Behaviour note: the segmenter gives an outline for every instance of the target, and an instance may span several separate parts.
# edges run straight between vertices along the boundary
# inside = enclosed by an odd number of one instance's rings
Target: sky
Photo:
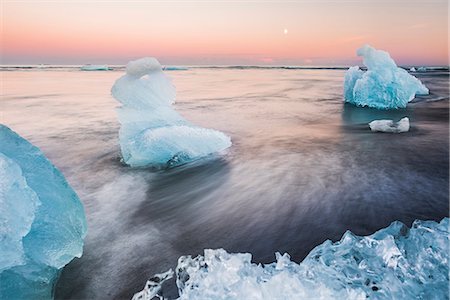
[[[327,1],[323,0],[271,1],[213,1],[117,1],[99,0],[95,1],[69,0],[38,1],[0,0],[2,17],[1,28],[1,64],[124,64],[129,60],[147,56],[156,57],[161,63],[171,65],[323,65],[346,66],[360,62],[355,49],[365,44],[388,51],[399,65],[448,65],[448,0],[343,0]]]

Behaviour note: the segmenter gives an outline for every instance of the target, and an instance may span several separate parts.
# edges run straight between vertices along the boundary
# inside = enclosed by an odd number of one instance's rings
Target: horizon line
[[[186,67],[290,67],[309,68],[332,67],[342,67],[342,68],[355,66],[366,67],[362,64],[324,64],[312,65],[290,64],[161,64],[161,66],[168,66],[173,67],[177,66]],[[79,67],[91,65],[96,66],[126,67],[127,64],[96,63],[75,64],[67,63],[61,63],[55,64],[43,63],[21,64],[15,64],[3,63],[5,64],[0,64],[0,68],[7,67],[17,67],[50,66]],[[450,64],[446,65],[447,64],[397,64],[398,67],[414,67],[418,66],[427,67],[445,67],[450,68]]]

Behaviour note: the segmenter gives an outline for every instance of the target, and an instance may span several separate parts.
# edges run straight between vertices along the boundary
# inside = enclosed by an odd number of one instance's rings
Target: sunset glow
[[[157,57],[163,64],[239,64],[348,65],[359,61],[355,54],[355,49],[366,43],[388,51],[399,64],[410,65],[448,65],[447,1],[348,1],[248,2],[96,2],[79,1],[43,2],[16,2],[4,1],[2,12],[2,64],[38,64],[42,63],[69,64],[99,63],[122,64],[133,58],[148,56]]]

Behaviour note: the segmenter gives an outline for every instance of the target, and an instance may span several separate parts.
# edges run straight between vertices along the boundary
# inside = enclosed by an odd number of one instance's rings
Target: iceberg
[[[363,71],[357,66],[349,68],[345,75],[344,88],[344,93],[345,101],[360,106],[365,106],[380,109],[392,109],[405,108],[408,102],[414,99],[415,95],[425,95],[430,92],[421,81],[407,72],[406,70],[399,68],[387,52],[381,50],[377,50],[368,45],[366,45],[357,50],[357,55],[363,57],[363,63],[367,67],[367,71]]]
[[[180,66],[165,66],[163,69],[163,70],[168,71],[177,71],[186,70],[190,69],[188,67]]]
[[[107,71],[111,69],[106,65],[92,65],[88,64],[81,67],[81,70],[84,71]]]
[[[0,125],[0,274],[0,299],[51,299],[53,295],[53,289],[60,270],[75,257],[80,257],[82,253],[83,241],[86,234],[86,221],[83,207],[79,199],[62,175],[43,154],[40,150],[12,131],[7,126]]]
[[[415,67],[411,67],[410,70],[410,72],[416,72],[417,71]]]
[[[127,63],[126,74],[118,79],[114,84],[111,91],[114,98],[122,104],[118,109],[118,118],[121,124],[119,135],[122,159],[125,163],[133,167],[143,167],[147,166],[160,167],[167,167],[179,165],[223,150],[231,146],[231,139],[221,132],[192,125],[174,110],[171,105],[175,102],[175,88],[168,77],[163,73],[161,65],[155,58],[144,58]]]
[[[419,72],[426,72],[427,70],[427,68],[425,67],[420,67],[416,70]]]
[[[196,257],[186,256],[179,258],[176,270],[176,283],[180,299],[326,299],[447,299],[449,295],[449,219],[445,218],[440,222],[415,220],[411,228],[397,221],[369,236],[356,236],[348,230],[340,240],[334,243],[328,240],[313,249],[300,264],[293,262],[287,254],[275,253],[276,261],[269,264],[252,264],[252,256],[248,253],[231,254],[222,249],[212,250],[204,250],[204,254]],[[165,281],[170,280],[174,274],[172,270],[156,275],[146,283],[144,289],[134,295],[133,300],[148,300],[157,295]]]
[[[394,121],[392,120],[375,120],[369,123],[369,126],[372,131],[376,132],[380,132],[397,133],[408,132],[410,128],[409,118],[405,117],[398,122],[394,123]]]

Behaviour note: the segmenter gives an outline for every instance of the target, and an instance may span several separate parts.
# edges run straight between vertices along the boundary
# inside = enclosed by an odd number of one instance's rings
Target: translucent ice
[[[86,222],[83,207],[76,194],[70,187],[62,175],[45,157],[40,150],[3,125],[0,125],[0,279],[0,299],[50,299],[59,270],[75,257],[80,257],[82,253],[83,242],[86,232]]]
[[[85,65],[81,67],[82,72],[83,71],[106,71],[111,69],[106,65]]]
[[[394,61],[387,52],[381,50],[377,50],[367,45],[357,50],[358,56],[362,56],[364,65],[367,67],[367,71],[362,71],[356,66],[352,67],[346,72],[344,86],[344,97],[347,102],[360,106],[366,106],[381,109],[394,109],[406,107],[407,103],[414,99],[415,95],[424,95],[429,93],[429,90],[415,77],[409,74],[406,70],[397,67]]]
[[[372,131],[377,132],[382,132],[397,133],[408,132],[410,128],[409,118],[405,117],[406,118],[402,118],[399,122],[394,123],[394,121],[392,120],[375,120],[369,123],[369,126]]]
[[[188,67],[178,66],[166,66],[165,65],[164,70],[171,71],[179,71],[186,70],[190,69]]]
[[[186,256],[179,258],[176,270],[176,281],[180,299],[361,299],[447,299],[449,295],[448,285],[449,279],[449,219],[445,218],[439,223],[432,221],[415,221],[410,229],[400,222],[394,222],[388,227],[366,237],[357,236],[348,231],[343,236],[340,241],[333,243],[329,240],[314,248],[300,264],[291,261],[289,255],[276,253],[276,262],[264,265],[251,262],[252,254],[230,254],[222,249],[204,251],[204,255],[196,257]],[[136,294],[133,299],[150,299],[157,294],[165,280],[169,280],[173,273],[169,271],[153,278],[146,283],[144,290]]]
[[[169,79],[162,71],[162,67],[155,58],[143,58],[138,60],[129,62],[126,68],[126,74],[117,80],[112,88],[112,95],[123,105],[118,110],[118,116],[121,126],[119,137],[123,161],[127,164],[134,167],[147,166],[163,167],[177,165],[223,150],[231,146],[230,138],[221,132],[192,125],[174,110],[171,106],[175,101],[175,89]]]

